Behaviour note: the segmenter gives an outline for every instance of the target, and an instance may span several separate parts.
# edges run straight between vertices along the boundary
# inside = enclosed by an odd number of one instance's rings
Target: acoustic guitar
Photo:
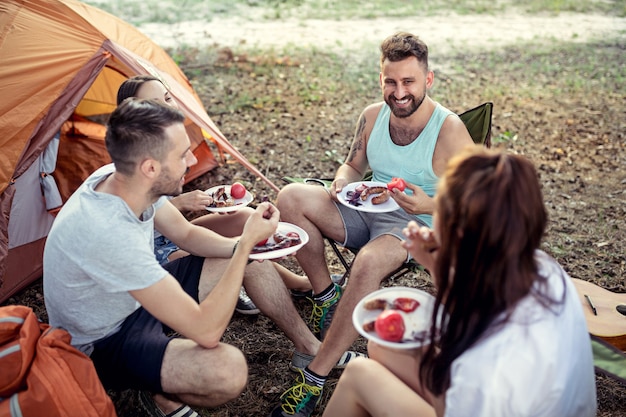
[[[590,282],[579,279],[572,278],[577,290],[586,317],[589,333],[602,339],[623,351],[626,351],[626,315],[620,312],[626,310],[626,293],[622,294],[612,292],[596,285]]]

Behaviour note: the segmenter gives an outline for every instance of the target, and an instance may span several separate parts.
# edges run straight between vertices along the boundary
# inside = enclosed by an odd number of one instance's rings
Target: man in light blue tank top
[[[338,170],[329,189],[303,184],[289,184],[279,194],[277,203],[283,220],[300,226],[309,233],[310,242],[297,252],[297,260],[311,282],[314,292],[314,328],[324,339],[317,357],[303,370],[304,381],[298,380],[281,398],[282,403],[272,411],[271,416],[309,416],[313,411],[327,377],[333,366],[357,336],[351,320],[354,307],[366,295],[379,288],[381,281],[408,259],[408,253],[402,246],[402,230],[411,219],[428,226],[432,224],[433,200],[436,184],[450,158],[463,148],[474,144],[463,122],[453,113],[432,100],[427,94],[434,81],[434,74],[428,67],[428,47],[419,39],[410,33],[396,33],[381,43],[380,82],[384,101],[369,105],[361,113],[347,160]],[[391,195],[401,208],[389,213],[367,213],[338,204],[337,196],[346,185],[361,181],[370,168],[373,172],[373,180],[387,183],[393,176],[406,179],[407,187],[404,192],[394,190]],[[324,252],[324,237],[328,237],[348,247],[360,249],[351,268],[350,278],[344,292],[331,282]]]

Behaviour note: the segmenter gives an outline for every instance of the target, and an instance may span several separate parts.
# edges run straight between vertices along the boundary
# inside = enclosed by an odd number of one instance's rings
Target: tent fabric
[[[44,151],[40,160],[40,165],[39,169],[40,173],[40,181],[47,210],[50,211],[59,208],[63,203],[58,187],[51,174],[55,171],[59,145],[60,141],[60,131],[52,139]]]
[[[41,251],[54,217],[46,211],[44,191],[48,193],[48,205],[59,204],[53,202],[56,184],[62,201],[66,200],[82,180],[96,168],[110,161],[104,145],[104,121],[115,107],[117,89],[124,80],[134,75],[149,74],[156,76],[165,83],[187,118],[186,127],[199,163],[193,167],[185,180],[189,181],[219,165],[208,144],[213,144],[221,156],[226,152],[274,189],[279,189],[233,147],[209,117],[186,76],[166,52],[131,25],[103,11],[75,0],[3,0],[0,4],[0,102],[0,303],[41,275]],[[55,169],[48,172],[54,161],[43,160],[50,142],[61,132]]]

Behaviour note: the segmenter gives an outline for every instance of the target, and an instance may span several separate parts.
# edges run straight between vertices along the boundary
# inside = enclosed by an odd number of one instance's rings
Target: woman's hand
[[[439,249],[439,245],[432,230],[425,226],[421,226],[415,221],[410,221],[407,225],[407,227],[403,229],[403,233],[406,238],[402,245],[412,256],[416,261],[432,273],[436,258],[437,250]]]
[[[180,211],[186,210],[189,211],[196,211],[205,210],[207,206],[213,203],[213,198],[208,194],[203,191],[195,190],[190,192],[184,193],[170,199],[170,202]]]

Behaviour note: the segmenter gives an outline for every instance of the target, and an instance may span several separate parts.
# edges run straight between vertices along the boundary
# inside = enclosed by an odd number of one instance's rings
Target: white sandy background
[[[385,18],[337,21],[323,20],[289,19],[278,21],[255,21],[240,17],[218,19],[210,21],[187,21],[174,24],[148,23],[137,27],[163,47],[217,45],[228,46],[269,47],[280,48],[292,46],[355,51],[377,45],[382,39],[398,30],[405,30],[418,35],[428,44],[432,52],[439,55],[452,51],[491,49],[526,41],[548,42],[552,40],[582,42],[598,39],[617,39],[624,43],[626,39],[626,18],[597,15],[563,13],[553,16],[532,16],[508,13],[497,15],[460,15],[395,18]]]

